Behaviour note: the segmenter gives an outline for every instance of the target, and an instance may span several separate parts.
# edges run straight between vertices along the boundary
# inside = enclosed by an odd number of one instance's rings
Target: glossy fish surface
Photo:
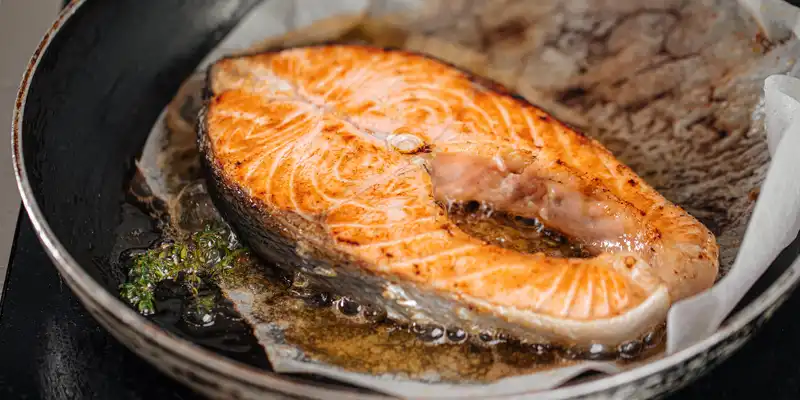
[[[714,236],[696,219],[664,198],[593,139],[584,136],[498,85],[475,77],[424,55],[353,45],[326,45],[291,49],[224,59],[211,66],[207,80],[209,100],[200,120],[199,143],[210,178],[210,189],[221,212],[257,254],[275,261],[287,271],[305,273],[315,285],[386,309],[392,319],[460,326],[472,331],[500,328],[525,340],[580,344],[597,343],[616,344],[637,337],[663,322],[672,303],[711,287],[718,274],[718,249]],[[454,221],[452,204],[480,203],[482,209],[537,221],[581,246],[588,256],[558,256],[542,252],[527,252],[472,234]]]

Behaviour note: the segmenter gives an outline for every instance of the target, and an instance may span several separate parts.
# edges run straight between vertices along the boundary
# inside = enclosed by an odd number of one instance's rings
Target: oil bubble
[[[481,207],[480,203],[476,201],[469,201],[463,206],[465,211],[470,214],[478,212]]]
[[[664,338],[664,333],[663,329],[658,328],[646,334],[643,338],[643,343],[645,348],[649,349],[654,348],[658,346],[663,342]]]
[[[363,307],[363,315],[366,321],[372,323],[379,323],[385,321],[387,317],[387,312],[384,310],[374,305],[367,305]]]
[[[206,296],[204,297],[198,297],[187,303],[182,313],[182,318],[187,324],[199,327],[207,327],[214,324],[215,314],[213,310],[215,298],[212,296]]]
[[[638,340],[632,340],[619,345],[619,354],[620,358],[629,360],[637,357],[641,352],[643,348],[642,342]]]
[[[613,347],[597,343],[596,343],[591,345],[590,345],[585,354],[585,358],[591,360],[612,360],[616,358],[616,353]]]
[[[461,328],[455,327],[451,327],[446,330],[447,339],[451,342],[457,344],[463,343],[467,340],[468,336],[467,332]]]
[[[429,343],[436,342],[444,337],[445,331],[442,327],[432,324],[413,324],[411,330],[421,341]]]
[[[478,336],[481,341],[488,343],[492,342],[495,339],[493,334],[492,333],[487,331],[482,331],[484,332],[480,332],[479,336]]]
[[[362,308],[360,304],[359,304],[347,297],[343,297],[338,301],[337,306],[338,310],[343,314],[347,316],[355,316],[360,313]]]

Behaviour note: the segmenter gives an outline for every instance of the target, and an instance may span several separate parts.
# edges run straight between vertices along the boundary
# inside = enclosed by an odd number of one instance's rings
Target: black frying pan
[[[265,369],[249,367],[200,348],[153,325],[116,298],[117,289],[125,274],[107,260],[114,244],[114,232],[121,220],[120,208],[134,163],[157,116],[195,66],[258,0],[219,1],[211,0],[180,1],[176,0],[150,1],[117,0],[113,1],[76,1],[67,7],[38,48],[22,84],[13,131],[15,162],[25,206],[43,243],[67,283],[95,317],[121,341],[162,370],[206,394],[222,398],[253,398],[281,393],[324,398],[352,396],[379,396],[346,386],[274,374]],[[602,397],[620,395],[625,390],[649,388],[652,394],[674,389],[697,376],[692,361],[707,367],[718,363],[745,338],[769,316],[763,312],[785,300],[797,282],[789,268],[800,246],[795,242],[751,291],[740,307],[741,312],[720,334],[671,357],[626,374],[552,392],[558,398],[595,394]]]

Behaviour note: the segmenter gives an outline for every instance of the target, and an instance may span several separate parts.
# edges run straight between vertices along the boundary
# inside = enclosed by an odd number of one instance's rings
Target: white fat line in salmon
[[[404,221],[399,221],[390,223],[378,224],[347,223],[328,223],[327,225],[332,228],[340,227],[359,228],[390,228],[405,224],[413,224],[422,222],[435,221],[437,217],[425,217],[414,220]]]
[[[444,251],[431,255],[425,257],[415,258],[405,260],[391,263],[390,266],[408,266],[416,264],[426,263],[437,260],[442,257],[458,255],[469,251],[478,247],[475,245],[465,245],[457,248]]]

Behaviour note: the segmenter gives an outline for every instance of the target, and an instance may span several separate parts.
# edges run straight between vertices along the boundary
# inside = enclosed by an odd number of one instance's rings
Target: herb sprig
[[[120,286],[121,296],[145,315],[153,314],[155,310],[155,288],[158,283],[167,280],[174,280],[183,283],[193,296],[197,296],[199,289],[205,280],[216,282],[228,275],[237,265],[247,260],[249,254],[247,249],[241,246],[236,238],[228,229],[210,226],[206,226],[203,230],[192,234],[188,239],[164,243],[133,257],[127,281]]]

